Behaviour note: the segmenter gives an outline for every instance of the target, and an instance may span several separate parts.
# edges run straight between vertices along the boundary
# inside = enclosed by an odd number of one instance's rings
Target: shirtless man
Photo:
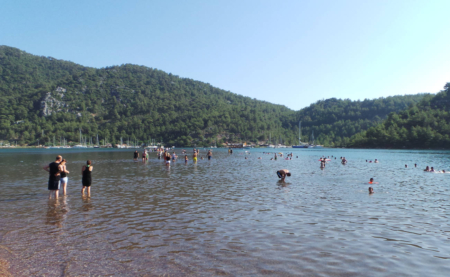
[[[276,172],[278,177],[282,180],[279,181],[285,182],[284,181],[286,177],[287,176],[291,176],[291,172],[290,174],[289,170],[285,169],[282,169]]]
[[[207,157],[208,155],[208,160],[211,160],[212,156],[212,151],[210,150],[208,150]]]

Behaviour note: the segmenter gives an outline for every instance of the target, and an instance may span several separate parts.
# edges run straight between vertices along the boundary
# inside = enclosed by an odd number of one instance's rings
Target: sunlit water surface
[[[238,276],[448,276],[450,269],[450,213],[449,198],[450,174],[436,174],[422,172],[426,165],[450,171],[450,151],[405,151],[322,149],[277,149],[276,152],[294,152],[294,159],[272,161],[262,152],[275,150],[237,150],[230,156],[225,149],[214,149],[213,160],[200,160],[194,165],[188,148],[190,160],[186,165],[181,159],[168,168],[153,154],[147,163],[132,161],[132,150],[84,150],[0,150],[0,258],[10,263],[9,271],[15,276],[193,276],[230,275]],[[58,152],[68,159],[69,180],[68,195],[57,200],[48,200],[47,185],[48,174],[41,168],[52,161]],[[90,158],[94,166],[91,198],[81,198],[81,166]],[[275,171],[285,168],[293,172],[285,184],[279,183]],[[335,157],[321,171],[318,158],[323,155]],[[368,195],[369,177],[375,178],[375,194]],[[346,166],[340,164],[341,155],[350,160]],[[365,162],[376,158],[380,160],[379,164]],[[207,153],[202,148],[201,157]]]

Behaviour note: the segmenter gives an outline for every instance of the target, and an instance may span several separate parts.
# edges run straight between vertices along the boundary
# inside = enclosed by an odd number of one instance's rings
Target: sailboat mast
[[[301,121],[299,121],[299,142],[301,145]]]

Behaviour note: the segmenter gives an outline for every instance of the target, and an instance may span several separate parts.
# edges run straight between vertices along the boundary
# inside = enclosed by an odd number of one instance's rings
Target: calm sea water
[[[225,149],[214,149],[214,159],[192,162],[191,149],[187,149],[190,160],[187,165],[181,159],[167,168],[153,153],[147,163],[132,161],[133,150],[101,151],[59,150],[0,150],[0,258],[9,261],[9,271],[15,276],[212,276],[219,275],[252,276],[448,276],[450,269],[450,213],[449,198],[450,174],[423,173],[426,165],[450,171],[450,151],[404,151],[325,149],[277,149],[276,152],[293,152],[294,159],[271,161],[263,152],[276,150],[236,150],[230,156]],[[48,174],[41,168],[52,161],[57,153],[68,159],[67,167],[69,171],[68,196],[48,201],[47,184]],[[90,158],[94,166],[91,198],[81,197],[81,166]],[[293,172],[285,184],[279,183],[275,171],[286,168]],[[335,156],[322,171],[318,158],[324,156]],[[368,179],[375,178],[375,194],[368,195]],[[346,166],[340,165],[341,155],[350,160]],[[365,162],[376,158],[381,161],[377,164]],[[205,157],[206,149],[199,153]]]

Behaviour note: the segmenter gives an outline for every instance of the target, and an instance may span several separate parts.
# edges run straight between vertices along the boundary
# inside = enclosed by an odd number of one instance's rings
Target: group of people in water
[[[52,196],[58,200],[60,188],[64,197],[67,193],[68,174],[70,173],[67,169],[67,160],[63,159],[61,155],[58,155],[55,160],[55,161],[42,168],[49,173],[48,189],[49,191],[49,200]],[[83,196],[86,190],[87,196],[90,196],[90,189],[92,181],[91,174],[93,168],[92,163],[89,159],[83,167],[81,171],[82,177],[82,187],[81,192]]]
[[[67,160],[63,159],[61,155],[58,155],[55,161],[44,167],[43,169],[49,172],[48,191],[49,189],[49,199],[53,196],[56,200],[59,196],[59,192],[61,189],[64,197],[67,193],[68,174],[70,173],[67,168]],[[82,179],[82,187],[81,192],[83,196],[85,193],[90,197],[90,189],[92,181],[91,174],[93,168],[92,163],[89,159],[81,169]],[[166,165],[170,166],[171,162],[175,162],[178,158],[175,152],[170,153],[170,149],[156,149],[158,159],[163,159]],[[286,177],[290,177],[291,173],[286,169],[281,169],[275,172],[282,183],[284,182]],[[337,159],[337,157],[331,156],[327,157],[323,156],[319,160],[321,169],[325,169],[326,165],[332,158]],[[196,163],[200,154],[200,150],[195,148],[194,147],[192,155],[193,162]],[[142,161],[145,162],[149,159],[150,153],[146,148],[142,154]],[[446,173],[446,170],[439,171],[435,171],[433,167],[426,166],[425,172]],[[188,163],[189,159],[186,150],[182,149],[182,153],[185,163]],[[277,160],[278,157],[283,158],[283,153],[274,153],[274,157],[270,160]],[[206,155],[207,159],[211,161],[213,154],[210,148]],[[133,157],[136,162],[139,158],[139,153],[136,149]],[[290,160],[294,157],[292,152],[287,154],[286,160]],[[347,164],[347,159],[344,157],[340,157],[341,162],[343,165]],[[369,184],[379,184],[370,177]],[[374,193],[373,187],[368,188],[370,194]],[[227,152],[232,155],[233,151],[230,147]],[[262,152],[268,155],[273,154],[270,152]],[[379,163],[378,159],[374,159],[374,163]],[[372,160],[365,160],[369,163],[372,163]],[[413,165],[417,168],[417,163]],[[409,166],[405,165],[405,169]],[[203,161],[203,156],[201,158]]]
[[[162,159],[164,160],[166,165],[170,167],[171,161],[173,162],[177,161],[178,157],[174,150],[171,155],[169,147],[165,149],[156,149],[158,159]],[[193,151],[192,158],[194,163],[196,163],[198,159],[200,153],[199,149],[194,148]],[[143,162],[147,161],[149,157],[149,153],[147,149],[144,149],[144,150],[142,154],[142,160]],[[188,163],[189,159],[186,150],[182,149],[182,155],[184,155],[184,159],[185,163]],[[211,149],[209,149],[207,153],[207,159],[211,161],[213,154]],[[136,162],[139,157],[139,152],[136,150],[134,153],[134,159]],[[201,157],[202,161],[205,158]]]
[[[431,169],[429,166],[425,166],[427,167],[423,170],[426,172],[441,173],[446,173],[446,172],[445,170],[437,171],[433,168],[435,167],[431,167]]]

